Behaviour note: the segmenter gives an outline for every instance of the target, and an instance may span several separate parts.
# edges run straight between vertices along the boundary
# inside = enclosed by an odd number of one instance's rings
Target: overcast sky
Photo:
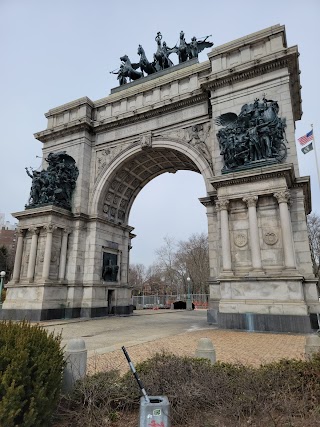
[[[44,114],[50,109],[87,95],[93,101],[106,97],[117,84],[116,76],[108,72],[119,67],[119,57],[126,53],[134,63],[139,61],[136,53],[139,43],[143,46],[150,60],[155,50],[155,35],[160,30],[168,46],[174,46],[178,40],[180,31],[184,30],[187,41],[194,35],[199,38],[208,34],[216,46],[276,24],[286,25],[288,46],[299,45],[303,110],[302,120],[296,123],[296,139],[308,132],[313,124],[318,147],[320,143],[319,96],[320,44],[320,0],[270,0],[262,2],[257,0],[199,1],[180,0],[159,2],[142,0],[137,1],[77,0],[0,0],[0,40],[2,64],[0,70],[1,165],[0,169],[1,189],[0,212],[5,212],[7,220],[14,221],[10,213],[23,210],[28,199],[31,181],[24,171],[26,166],[39,168],[42,144],[33,137],[34,133],[45,129],[47,124]],[[206,195],[202,176],[191,172],[178,172],[174,175],[165,174],[149,183],[141,192],[134,203],[130,217],[130,225],[134,226],[137,237],[133,242],[131,262],[149,264],[155,259],[154,250],[163,244],[164,236],[170,236],[185,241],[192,233],[207,232],[206,210],[197,199]],[[299,146],[300,175],[311,175],[313,211],[320,213],[320,193],[315,161],[314,151],[306,155],[301,154]],[[198,59],[203,62],[207,58],[205,50]]]

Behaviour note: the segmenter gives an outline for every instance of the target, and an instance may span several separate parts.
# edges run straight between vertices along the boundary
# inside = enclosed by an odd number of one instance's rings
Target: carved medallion
[[[237,247],[243,247],[247,244],[248,240],[247,235],[245,232],[240,232],[234,235],[234,242]]]
[[[271,245],[272,245],[276,244],[278,240],[278,236],[276,232],[272,230],[265,230],[263,233],[263,239],[266,244]]]
[[[52,248],[51,257],[51,263],[56,263],[58,258],[58,250],[56,248]]]

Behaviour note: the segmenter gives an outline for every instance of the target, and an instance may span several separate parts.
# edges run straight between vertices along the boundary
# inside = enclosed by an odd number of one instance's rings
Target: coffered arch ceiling
[[[168,149],[168,147],[158,147],[150,149],[142,150],[129,157],[118,166],[109,177],[103,192],[99,210],[102,209],[102,216],[106,219],[117,224],[127,225],[130,210],[133,202],[143,187],[154,178],[166,172],[174,173],[180,170],[186,170],[201,173],[198,167],[192,159],[182,152],[174,149]]]

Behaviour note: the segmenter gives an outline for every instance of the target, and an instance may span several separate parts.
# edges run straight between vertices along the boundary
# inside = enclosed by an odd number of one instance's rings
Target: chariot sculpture
[[[176,45],[172,48],[168,47],[165,41],[162,41],[162,36],[161,32],[158,32],[155,38],[157,49],[153,56],[153,61],[151,62],[148,60],[142,45],[139,45],[137,53],[140,57],[139,63],[132,63],[127,54],[120,57],[121,64],[118,70],[111,71],[112,74],[116,74],[119,81],[119,85],[123,85],[129,82],[127,79],[132,80],[136,80],[144,77],[144,73],[149,75],[174,66],[173,62],[169,56],[174,53],[178,55],[179,63],[185,62],[194,58],[198,58],[199,53],[206,48],[212,47],[213,43],[206,40],[211,36],[204,37],[203,40],[199,40],[195,37],[192,38],[190,43],[186,43],[184,31],[181,31],[179,38],[179,46]],[[136,71],[140,68],[141,71]]]

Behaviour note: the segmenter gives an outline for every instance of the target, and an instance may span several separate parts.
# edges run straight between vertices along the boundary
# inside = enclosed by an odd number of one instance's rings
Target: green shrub
[[[53,411],[55,410],[61,388],[64,363],[63,352],[60,346],[61,340],[61,335],[56,336],[49,334],[39,326],[32,326],[28,322],[14,323],[5,321],[0,323],[0,426],[11,427],[19,426],[28,427],[43,427],[49,425]]]

